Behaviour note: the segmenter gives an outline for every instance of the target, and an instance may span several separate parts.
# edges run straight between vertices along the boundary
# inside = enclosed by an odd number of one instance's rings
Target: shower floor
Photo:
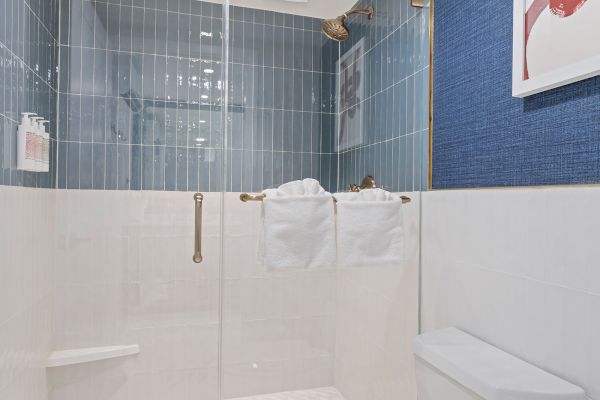
[[[299,391],[284,392],[271,394],[248,397],[233,399],[231,400],[345,400],[344,398],[338,390],[332,387],[323,388]]]

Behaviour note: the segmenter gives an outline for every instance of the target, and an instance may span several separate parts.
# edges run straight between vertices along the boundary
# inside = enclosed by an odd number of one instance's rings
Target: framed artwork
[[[339,121],[337,121],[337,139],[335,145],[335,152],[342,152],[359,146],[363,144],[363,127],[364,104],[363,105],[365,87],[364,83],[365,79],[364,52],[364,37],[350,49],[340,57],[337,67],[339,79],[336,84],[336,91],[339,101]]]
[[[513,29],[513,97],[524,97],[595,76],[600,74],[600,0],[514,0]]]

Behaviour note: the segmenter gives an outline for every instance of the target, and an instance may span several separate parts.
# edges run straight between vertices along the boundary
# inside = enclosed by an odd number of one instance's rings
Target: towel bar
[[[240,199],[242,202],[257,201],[262,201],[266,198],[266,194],[256,194],[243,193],[240,195]],[[411,198],[406,196],[401,196],[401,199],[403,204],[407,204],[411,202]],[[334,201],[337,202],[337,199],[334,198]]]

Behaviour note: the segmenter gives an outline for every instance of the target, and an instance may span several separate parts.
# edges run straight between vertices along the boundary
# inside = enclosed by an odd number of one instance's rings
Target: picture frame
[[[338,110],[339,116],[336,120],[336,139],[334,148],[335,152],[344,152],[360,146],[364,144],[364,131],[363,126],[364,122],[365,106],[362,101],[365,99],[365,71],[366,73],[364,51],[365,47],[364,38],[362,38],[341,56],[337,63],[337,72],[339,77],[336,81],[336,91],[338,102]]]
[[[521,98],[596,76],[600,74],[600,41],[582,40],[578,43],[577,38],[587,39],[600,36],[600,26],[597,22],[600,18],[600,2],[595,0],[514,0],[513,19],[513,71],[512,96]]]

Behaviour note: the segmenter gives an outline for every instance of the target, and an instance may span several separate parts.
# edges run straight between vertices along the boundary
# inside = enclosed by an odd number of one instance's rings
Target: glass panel
[[[428,176],[429,58],[429,7],[413,8],[409,1],[382,0],[375,3],[375,15],[371,21],[361,15],[354,15],[346,22],[351,37],[340,45],[339,82],[338,146],[340,190],[347,190],[350,184],[359,184],[366,175],[374,176],[378,186],[396,194],[409,197],[412,201],[403,206],[403,259],[383,266],[377,263],[364,263],[359,267],[339,264],[337,274],[335,385],[347,400],[377,397],[383,399],[416,398],[412,344],[419,330],[420,208],[420,192],[427,189]],[[372,2],[362,0],[355,6],[366,9]],[[383,240],[390,240],[390,232],[378,235]]]
[[[345,399],[350,400],[416,398],[412,349],[412,341],[418,332],[420,191],[427,188],[428,142],[429,8],[415,9],[406,1],[385,0],[377,2],[373,20],[359,14],[348,17],[349,39],[341,44],[328,39],[320,32],[322,19],[255,9],[230,6],[229,101],[226,187],[223,230],[222,399]],[[314,177],[329,192],[346,191],[351,184],[359,184],[366,175],[374,176],[378,186],[412,200],[402,207],[402,250],[386,265],[367,259],[353,266],[340,260],[335,268],[266,268],[263,254],[269,244],[262,226],[261,201],[240,202],[240,192],[255,194],[294,180]],[[356,233],[357,248],[369,240],[367,231]],[[372,3],[361,0],[355,7],[366,8]],[[385,231],[380,240],[392,240]]]
[[[335,158],[331,144],[335,118],[335,63],[338,45],[328,40],[320,33],[320,19],[257,9],[232,6],[230,10],[229,69],[228,163],[227,190],[225,195],[223,323],[222,354],[222,399],[228,399],[294,390],[333,386],[335,331],[335,272],[333,268],[272,271],[265,269],[257,256],[259,252],[259,238],[260,202],[244,203],[240,201],[240,192],[259,192],[293,180],[312,178],[319,180],[326,189],[335,191]]]
[[[57,350],[139,344],[140,354],[49,370],[50,400],[75,400],[93,396],[103,399],[219,399],[220,274],[224,99],[224,36],[223,4],[192,0],[141,0],[115,1],[65,0],[61,2],[59,109],[59,163],[58,180],[68,190],[57,193],[58,213],[53,349]],[[202,264],[193,263],[195,226],[193,193],[203,193]]]

